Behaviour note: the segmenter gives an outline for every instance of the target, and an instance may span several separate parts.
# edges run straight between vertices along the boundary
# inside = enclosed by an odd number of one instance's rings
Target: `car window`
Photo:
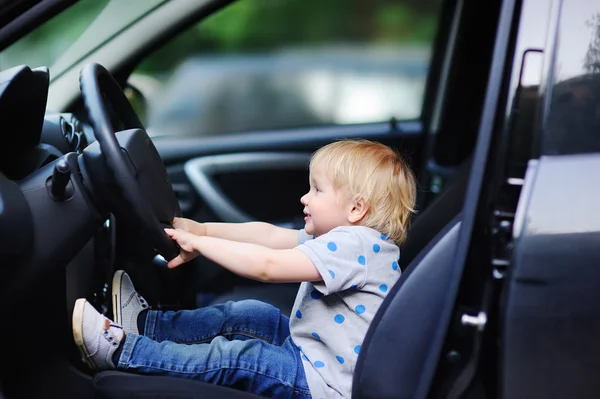
[[[553,64],[553,69],[548,76],[543,127],[544,133],[541,144],[541,152],[545,155],[562,155],[584,153],[600,153],[600,3],[572,0],[560,15]]]
[[[436,33],[441,0],[254,0],[236,2],[183,32],[142,61],[130,77],[129,84],[147,100],[146,109],[141,112],[151,135],[207,136],[235,132],[380,122],[392,119],[407,120],[419,118],[433,41]]]
[[[51,67],[54,73],[54,63],[72,46],[74,40],[84,32],[108,4],[109,0],[81,0],[36,28],[5,49],[0,54],[0,71],[19,65],[28,65],[32,67],[44,66]]]
[[[111,39],[120,31],[125,29],[148,13],[166,3],[169,0],[129,0],[125,2],[118,0],[78,0],[74,4],[31,31],[0,52],[0,71],[14,66],[26,64],[32,67],[45,66],[50,68],[50,81],[54,80],[95,49]]]

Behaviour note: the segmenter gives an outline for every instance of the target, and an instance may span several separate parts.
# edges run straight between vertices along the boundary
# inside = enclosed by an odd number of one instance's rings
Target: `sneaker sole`
[[[72,321],[72,327],[74,339],[76,345],[80,352],[83,361],[92,369],[96,368],[95,364],[93,363],[87,350],[84,343],[82,325],[83,327],[83,316],[86,300],[87,299],[81,298],[76,300],[73,312]]]
[[[114,322],[120,325],[122,324],[121,310],[120,312],[121,306],[121,284],[124,273],[122,269],[115,272],[112,281],[112,307]]]

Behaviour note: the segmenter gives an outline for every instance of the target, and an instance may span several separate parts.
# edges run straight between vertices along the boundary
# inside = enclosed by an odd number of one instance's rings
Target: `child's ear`
[[[354,224],[358,222],[363,219],[366,214],[368,210],[368,206],[362,197],[356,197],[351,205],[351,208],[348,217],[349,222]]]

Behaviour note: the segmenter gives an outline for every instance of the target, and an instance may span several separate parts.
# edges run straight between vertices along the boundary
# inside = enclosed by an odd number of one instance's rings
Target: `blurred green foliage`
[[[270,51],[282,48],[303,46],[314,47],[323,44],[409,44],[429,44],[434,38],[440,0],[239,0],[189,29],[187,29],[144,60],[138,68],[140,72],[155,73],[171,69],[193,53],[229,53]],[[0,70],[22,63],[51,66],[68,47],[74,42],[109,1],[105,0],[80,0],[80,1],[0,53]]]
[[[270,51],[292,47],[315,47],[325,44],[378,44],[427,45],[431,43],[436,32],[440,1],[414,0],[239,0],[223,10],[209,17],[192,28],[186,30],[144,60],[138,68],[138,72],[153,73],[169,70],[193,53],[241,53]]]

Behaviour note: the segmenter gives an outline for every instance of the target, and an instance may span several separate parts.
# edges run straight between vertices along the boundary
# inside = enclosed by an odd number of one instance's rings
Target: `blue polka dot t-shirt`
[[[323,282],[302,283],[295,301],[290,320],[290,328],[293,341],[299,347],[308,384],[313,398],[350,398],[353,372],[360,349],[370,323],[386,295],[402,273],[398,267],[399,249],[394,242],[374,229],[361,226],[342,226],[334,229],[326,234],[314,239],[301,230],[299,234],[299,250],[309,257],[322,276]]]

